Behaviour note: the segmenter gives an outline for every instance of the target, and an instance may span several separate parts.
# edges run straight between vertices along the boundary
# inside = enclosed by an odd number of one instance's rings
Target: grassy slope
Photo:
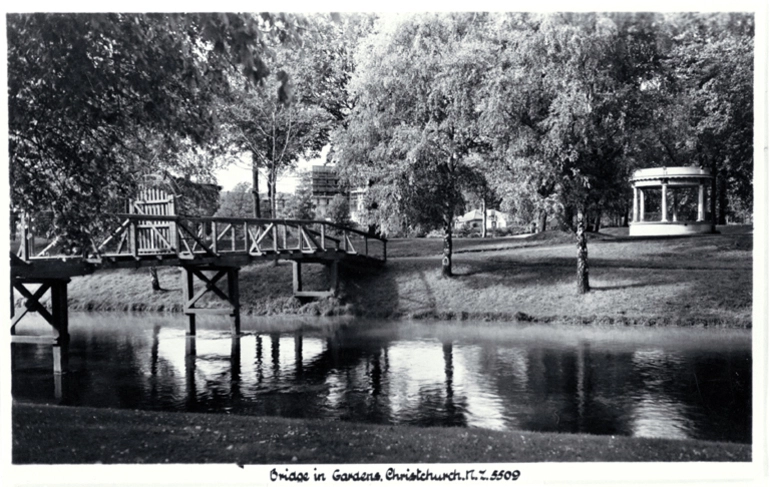
[[[481,429],[362,425],[354,423],[260,417],[245,417],[209,414],[133,411],[16,404],[13,410],[13,462],[17,464],[34,463],[229,463],[252,464],[300,463],[429,463],[639,461],[751,461],[751,445],[683,440],[669,440],[602,436],[489,431]]]
[[[752,266],[751,235],[746,232],[689,238],[632,240],[605,235],[594,235],[589,245],[589,255],[592,292],[580,297],[575,292],[575,245],[564,235],[531,239],[509,239],[483,242],[486,246],[504,249],[491,252],[479,252],[480,242],[459,241],[454,263],[455,279],[441,279],[439,269],[440,242],[421,241],[422,249],[412,242],[390,242],[391,255],[428,253],[427,245],[433,244],[432,257],[408,257],[391,259],[388,274],[350,283],[360,289],[372,289],[377,291],[350,294],[355,311],[379,310],[383,314],[422,316],[457,317],[514,316],[518,313],[520,318],[570,317],[577,321],[645,322],[718,323],[746,326],[751,321]]]
[[[442,242],[438,239],[396,239],[389,242],[389,262],[383,271],[372,273],[342,272],[342,308],[312,304],[303,306],[291,296],[291,269],[289,264],[256,264],[242,269],[240,281],[243,310],[257,314],[347,312],[362,316],[463,318],[540,320],[567,319],[580,322],[750,326],[752,282],[752,235],[747,227],[725,227],[720,235],[662,239],[627,239],[618,228],[592,236],[589,246],[591,293],[579,297],[575,291],[575,247],[569,235],[553,233],[524,238],[456,239],[454,269],[456,277],[449,279],[440,278],[440,255]],[[159,272],[161,284],[168,291],[151,293],[148,270],[106,271],[73,280],[70,290],[70,306],[77,309],[181,310],[180,270],[162,267]],[[302,273],[306,286],[322,288],[325,270],[320,266],[310,266]]]

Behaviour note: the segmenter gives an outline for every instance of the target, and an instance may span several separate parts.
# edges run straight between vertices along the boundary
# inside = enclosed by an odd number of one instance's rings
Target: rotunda
[[[629,236],[678,235],[714,232],[715,228],[712,215],[707,211],[706,198],[713,177],[709,171],[695,167],[660,167],[636,170],[630,180],[633,190],[633,216],[629,226]]]

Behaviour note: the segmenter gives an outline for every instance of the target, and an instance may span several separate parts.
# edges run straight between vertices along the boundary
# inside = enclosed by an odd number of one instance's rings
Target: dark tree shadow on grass
[[[389,271],[390,263],[386,263],[382,268],[369,269],[354,267],[340,266],[339,272],[340,282],[340,295],[348,306],[353,314],[359,316],[388,317],[394,316],[398,312],[400,299],[394,273]]]

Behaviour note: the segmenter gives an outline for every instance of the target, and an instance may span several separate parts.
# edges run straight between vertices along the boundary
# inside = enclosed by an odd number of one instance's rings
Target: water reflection
[[[120,326],[101,326],[73,320],[70,373],[54,378],[38,345],[13,345],[13,396],[19,400],[91,406],[338,419],[379,423],[454,426],[675,438],[692,438],[751,442],[751,378],[750,333],[725,347],[718,336],[698,346],[673,344],[663,335],[658,346],[646,339],[642,344],[580,340],[555,341],[537,337],[515,340],[444,338],[430,335],[406,336],[393,324],[371,329],[335,327],[325,331],[257,332],[231,338],[228,329],[200,329],[197,337],[185,337],[184,326],[166,321],[147,325],[139,321]]]

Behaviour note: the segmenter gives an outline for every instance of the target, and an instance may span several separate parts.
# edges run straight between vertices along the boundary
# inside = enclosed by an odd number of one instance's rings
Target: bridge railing
[[[137,257],[152,255],[176,255],[180,258],[192,259],[198,256],[217,256],[230,253],[247,253],[251,255],[277,254],[295,252],[312,253],[330,251],[336,251],[363,256],[382,261],[386,260],[386,240],[378,236],[325,221],[212,217],[166,216],[159,215],[120,214],[123,223],[104,241],[95,249],[100,256],[111,257],[130,255]]]

